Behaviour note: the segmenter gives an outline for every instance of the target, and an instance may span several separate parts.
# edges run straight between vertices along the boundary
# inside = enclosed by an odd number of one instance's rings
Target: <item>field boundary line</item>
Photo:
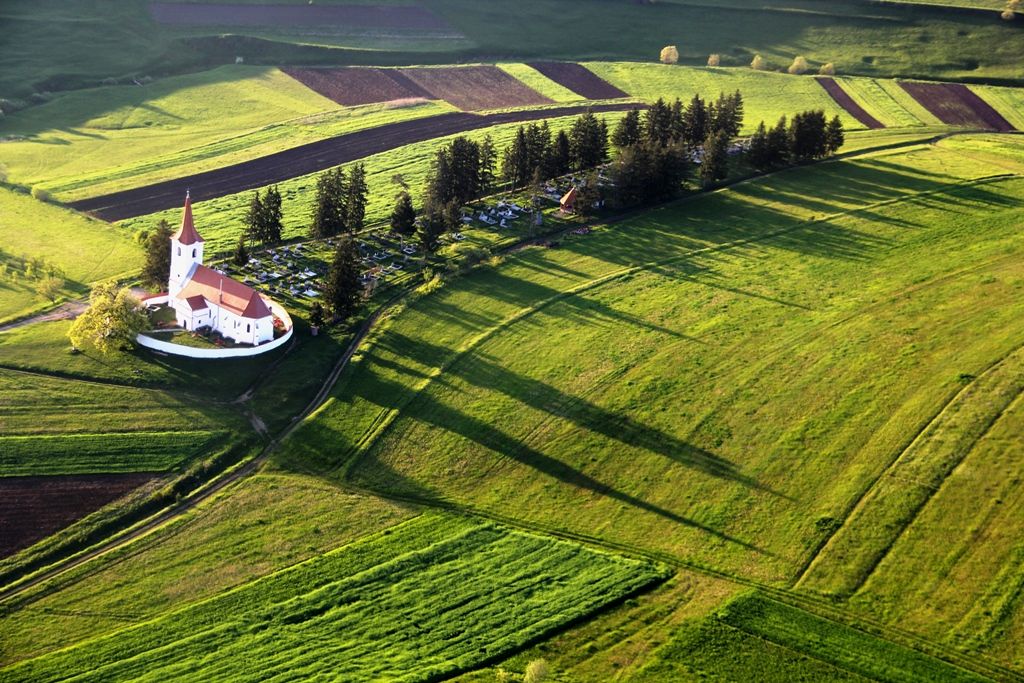
[[[843,517],[843,523],[824,540],[819,548],[807,561],[792,583],[793,588],[798,588],[809,576],[814,567],[834,540],[869,503],[869,498],[882,480],[893,475],[895,470],[915,447],[927,440],[938,423],[949,413],[957,409],[965,402],[970,401],[972,389],[976,389],[982,379],[993,374],[1024,350],[1024,344],[1019,344],[987,367],[974,379],[953,392],[936,413],[926,421],[875,479],[869,484]],[[896,543],[913,523],[919,513],[948,480],[949,475],[966,460],[976,445],[1005,413],[1009,406],[1018,400],[1024,393],[1023,387],[1000,408],[991,414],[978,434],[934,489],[928,487],[931,491],[913,511],[913,515],[889,541],[864,576],[860,577],[852,589],[853,594],[859,590]]]

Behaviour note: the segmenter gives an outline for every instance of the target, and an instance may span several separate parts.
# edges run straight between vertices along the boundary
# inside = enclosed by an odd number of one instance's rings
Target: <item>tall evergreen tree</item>
[[[244,220],[245,222],[245,234],[250,243],[254,243],[262,241],[262,228],[264,221],[264,210],[263,201],[258,190],[253,192]]]
[[[162,291],[167,286],[170,274],[171,248],[170,240],[173,235],[173,231],[167,221],[162,219],[158,224],[156,230],[145,239],[145,260],[142,277],[144,284],[148,287]]]
[[[702,147],[702,156],[699,171],[702,186],[706,188],[727,177],[728,171],[728,135],[723,131],[710,131]]]
[[[324,300],[329,308],[336,317],[344,319],[350,316],[354,312],[362,292],[362,286],[360,282],[359,261],[359,253],[354,241],[351,237],[345,236],[340,240],[329,268],[324,288]]]
[[[614,131],[612,137],[612,144],[618,148],[623,148],[636,144],[641,141],[642,131],[640,113],[636,108],[627,112],[619,122]]]
[[[801,112],[795,115],[790,123],[789,134],[790,154],[795,161],[802,162],[827,156],[826,121],[823,110]]]
[[[517,131],[512,143],[506,148],[503,156],[502,173],[505,180],[511,185],[513,190],[523,187],[529,181],[531,170],[529,166],[529,153],[525,128],[520,126]]]
[[[408,192],[403,191],[397,195],[395,204],[390,217],[390,227],[396,232],[404,236],[411,236],[415,231],[415,222],[416,216],[411,197]]]
[[[551,158],[550,165],[552,172],[551,177],[563,176],[571,171],[571,162],[570,141],[568,135],[564,130],[560,130],[555,137],[551,152]]]
[[[347,184],[345,188],[344,219],[344,229],[351,233],[361,230],[364,226],[367,197],[366,171],[363,163],[357,163],[349,171]]]
[[[753,167],[759,170],[765,170],[771,167],[772,163],[771,155],[769,147],[768,134],[765,124],[762,120],[758,127],[750,138],[747,150],[747,160]]]
[[[607,130],[592,112],[588,111],[577,118],[569,131],[570,153],[572,165],[575,170],[584,170],[593,168],[604,162],[607,157]]]
[[[315,199],[311,219],[310,234],[315,238],[327,238],[338,234],[345,230],[346,210],[346,180],[344,171],[341,167],[321,173],[318,178]]]
[[[768,152],[767,163],[768,168],[785,164],[789,161],[789,138],[787,118],[783,115],[774,127],[768,132],[767,139],[767,148]]]
[[[442,207],[434,205],[426,208],[422,217],[416,234],[421,247],[425,252],[431,254],[435,253],[440,245],[440,237],[445,229]]]
[[[269,187],[264,196],[261,217],[260,230],[261,242],[273,244],[281,241],[283,228],[282,199],[279,191],[276,185]]]
[[[490,193],[493,189],[495,181],[497,153],[492,137],[488,134],[484,138],[480,145],[479,154],[480,166],[479,170],[480,190],[480,194],[484,195]]]
[[[246,265],[249,260],[248,250],[246,248],[246,239],[244,233],[239,236],[239,240],[235,250],[232,256],[232,262],[237,266],[241,267]]]
[[[707,137],[709,122],[707,103],[696,94],[684,111],[684,127],[685,131],[684,142],[691,148],[696,148],[701,146]]]
[[[646,138],[651,141],[664,146],[668,144],[672,137],[673,131],[672,114],[671,107],[660,97],[645,113],[643,129]]]
[[[737,91],[730,95],[721,93],[713,109],[709,128],[725,132],[730,140],[738,136],[742,127],[744,108],[741,92]]]

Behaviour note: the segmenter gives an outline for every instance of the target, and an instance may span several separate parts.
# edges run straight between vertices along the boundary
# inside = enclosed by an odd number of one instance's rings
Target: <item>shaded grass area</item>
[[[186,460],[198,453],[205,452],[224,440],[224,432],[194,431],[153,433],[144,432],[31,436],[0,436],[0,477],[36,475],[103,474],[135,472],[164,472],[177,468]]]
[[[330,484],[304,475],[262,471],[175,520],[144,541],[115,551],[96,566],[75,568],[59,582],[32,591],[0,618],[0,661],[5,665],[103,635],[180,608],[280,570],[417,515],[414,510],[377,499],[347,494]]]
[[[237,680],[264,680],[271,675],[311,673],[328,667],[335,676],[397,680],[423,680],[459,670],[508,651],[663,578],[663,570],[648,563],[611,556],[566,543],[458,518],[429,514],[408,523],[133,628],[11,667],[5,673],[10,680],[52,681],[75,671],[114,681],[152,675],[164,680],[230,676]]]

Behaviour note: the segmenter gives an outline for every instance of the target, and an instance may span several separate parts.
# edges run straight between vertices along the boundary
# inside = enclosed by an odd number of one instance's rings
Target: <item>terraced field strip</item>
[[[818,555],[796,585],[802,588],[846,595],[854,593],[860,588],[921,510],[942,486],[946,479],[1008,407],[1024,390],[1024,349],[1019,349],[976,378],[970,381],[923,430],[855,507],[843,525]]]
[[[386,69],[369,67],[311,68],[281,67],[283,72],[316,92],[343,106],[353,106],[415,98],[432,98],[431,94],[419,86],[397,69]]]
[[[991,129],[1001,132],[1007,132],[1016,130],[1007,120],[965,85],[952,83],[930,83],[911,81],[900,81],[899,85],[919,103],[940,120],[948,125],[968,126]]]
[[[530,62],[528,65],[548,78],[571,90],[584,98],[595,100],[626,98],[630,95],[601,78],[580,64],[568,62]]]
[[[597,112],[620,111],[635,108],[635,103],[586,105],[482,114],[454,113],[395,123],[319,141],[214,170],[70,203],[70,207],[109,221],[116,221],[179,207],[186,191],[190,189],[194,203],[233,194],[298,177],[418,142],[498,125],[577,115],[589,110]]]
[[[832,78],[828,77],[820,77],[816,79],[834,100],[850,114],[869,129],[878,129],[886,127],[880,121],[871,115],[848,94],[841,85]]]
[[[924,122],[913,113],[907,109],[907,102],[913,103],[918,110],[925,111],[914,102],[906,92],[896,86],[899,100],[885,85],[888,81],[861,77],[835,77],[835,82],[861,107],[886,127],[903,128],[924,126]]]
[[[29,546],[153,479],[155,475],[147,473],[109,475],[37,476],[0,478],[0,557],[4,557]]]
[[[195,454],[205,451],[226,437],[227,432],[195,431],[175,431],[171,432],[144,432],[11,436],[0,436],[0,477],[39,475],[104,474],[138,472],[165,472],[173,469]]]
[[[143,624],[0,670],[4,681],[57,681],[73,675],[82,680],[214,680],[257,681],[305,680],[328,673],[333,679],[405,681],[436,680],[493,660],[666,578],[669,570],[647,561],[633,560],[467,518],[432,513]]]
[[[553,104],[552,100],[535,91],[494,65],[478,65],[459,67],[426,67],[401,69],[401,73],[422,89],[430,94],[433,99],[442,99],[464,111],[470,111]]]

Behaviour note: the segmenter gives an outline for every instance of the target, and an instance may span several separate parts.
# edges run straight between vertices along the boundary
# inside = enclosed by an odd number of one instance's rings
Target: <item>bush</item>
[[[42,188],[35,185],[31,190],[31,196],[39,201],[48,202],[52,200],[52,196],[49,192]]]
[[[1007,21],[1011,21],[1015,19],[1016,15],[1015,11],[1013,9],[1007,8],[1000,15],[1002,19]]]
[[[836,72],[835,67],[833,63],[829,62],[821,66],[819,70],[819,74],[825,76],[834,76]]]
[[[24,109],[27,105],[27,101],[16,99],[0,98],[0,112],[7,114],[11,114],[21,109]]]
[[[801,55],[797,55],[794,59],[792,64],[787,69],[788,73],[795,75],[801,75],[807,72],[810,68],[806,58]]]
[[[527,666],[524,676],[524,683],[542,683],[548,679],[550,674],[550,669],[546,661],[541,659],[531,661]]]
[[[707,65],[710,67],[717,67],[721,65],[721,58],[720,54],[715,53],[708,56]]]
[[[669,64],[676,64],[679,59],[679,53],[677,47],[673,45],[662,47],[659,58],[662,63]]]
[[[750,67],[755,70],[763,71],[769,69],[769,64],[760,54],[756,54],[751,62]]]

